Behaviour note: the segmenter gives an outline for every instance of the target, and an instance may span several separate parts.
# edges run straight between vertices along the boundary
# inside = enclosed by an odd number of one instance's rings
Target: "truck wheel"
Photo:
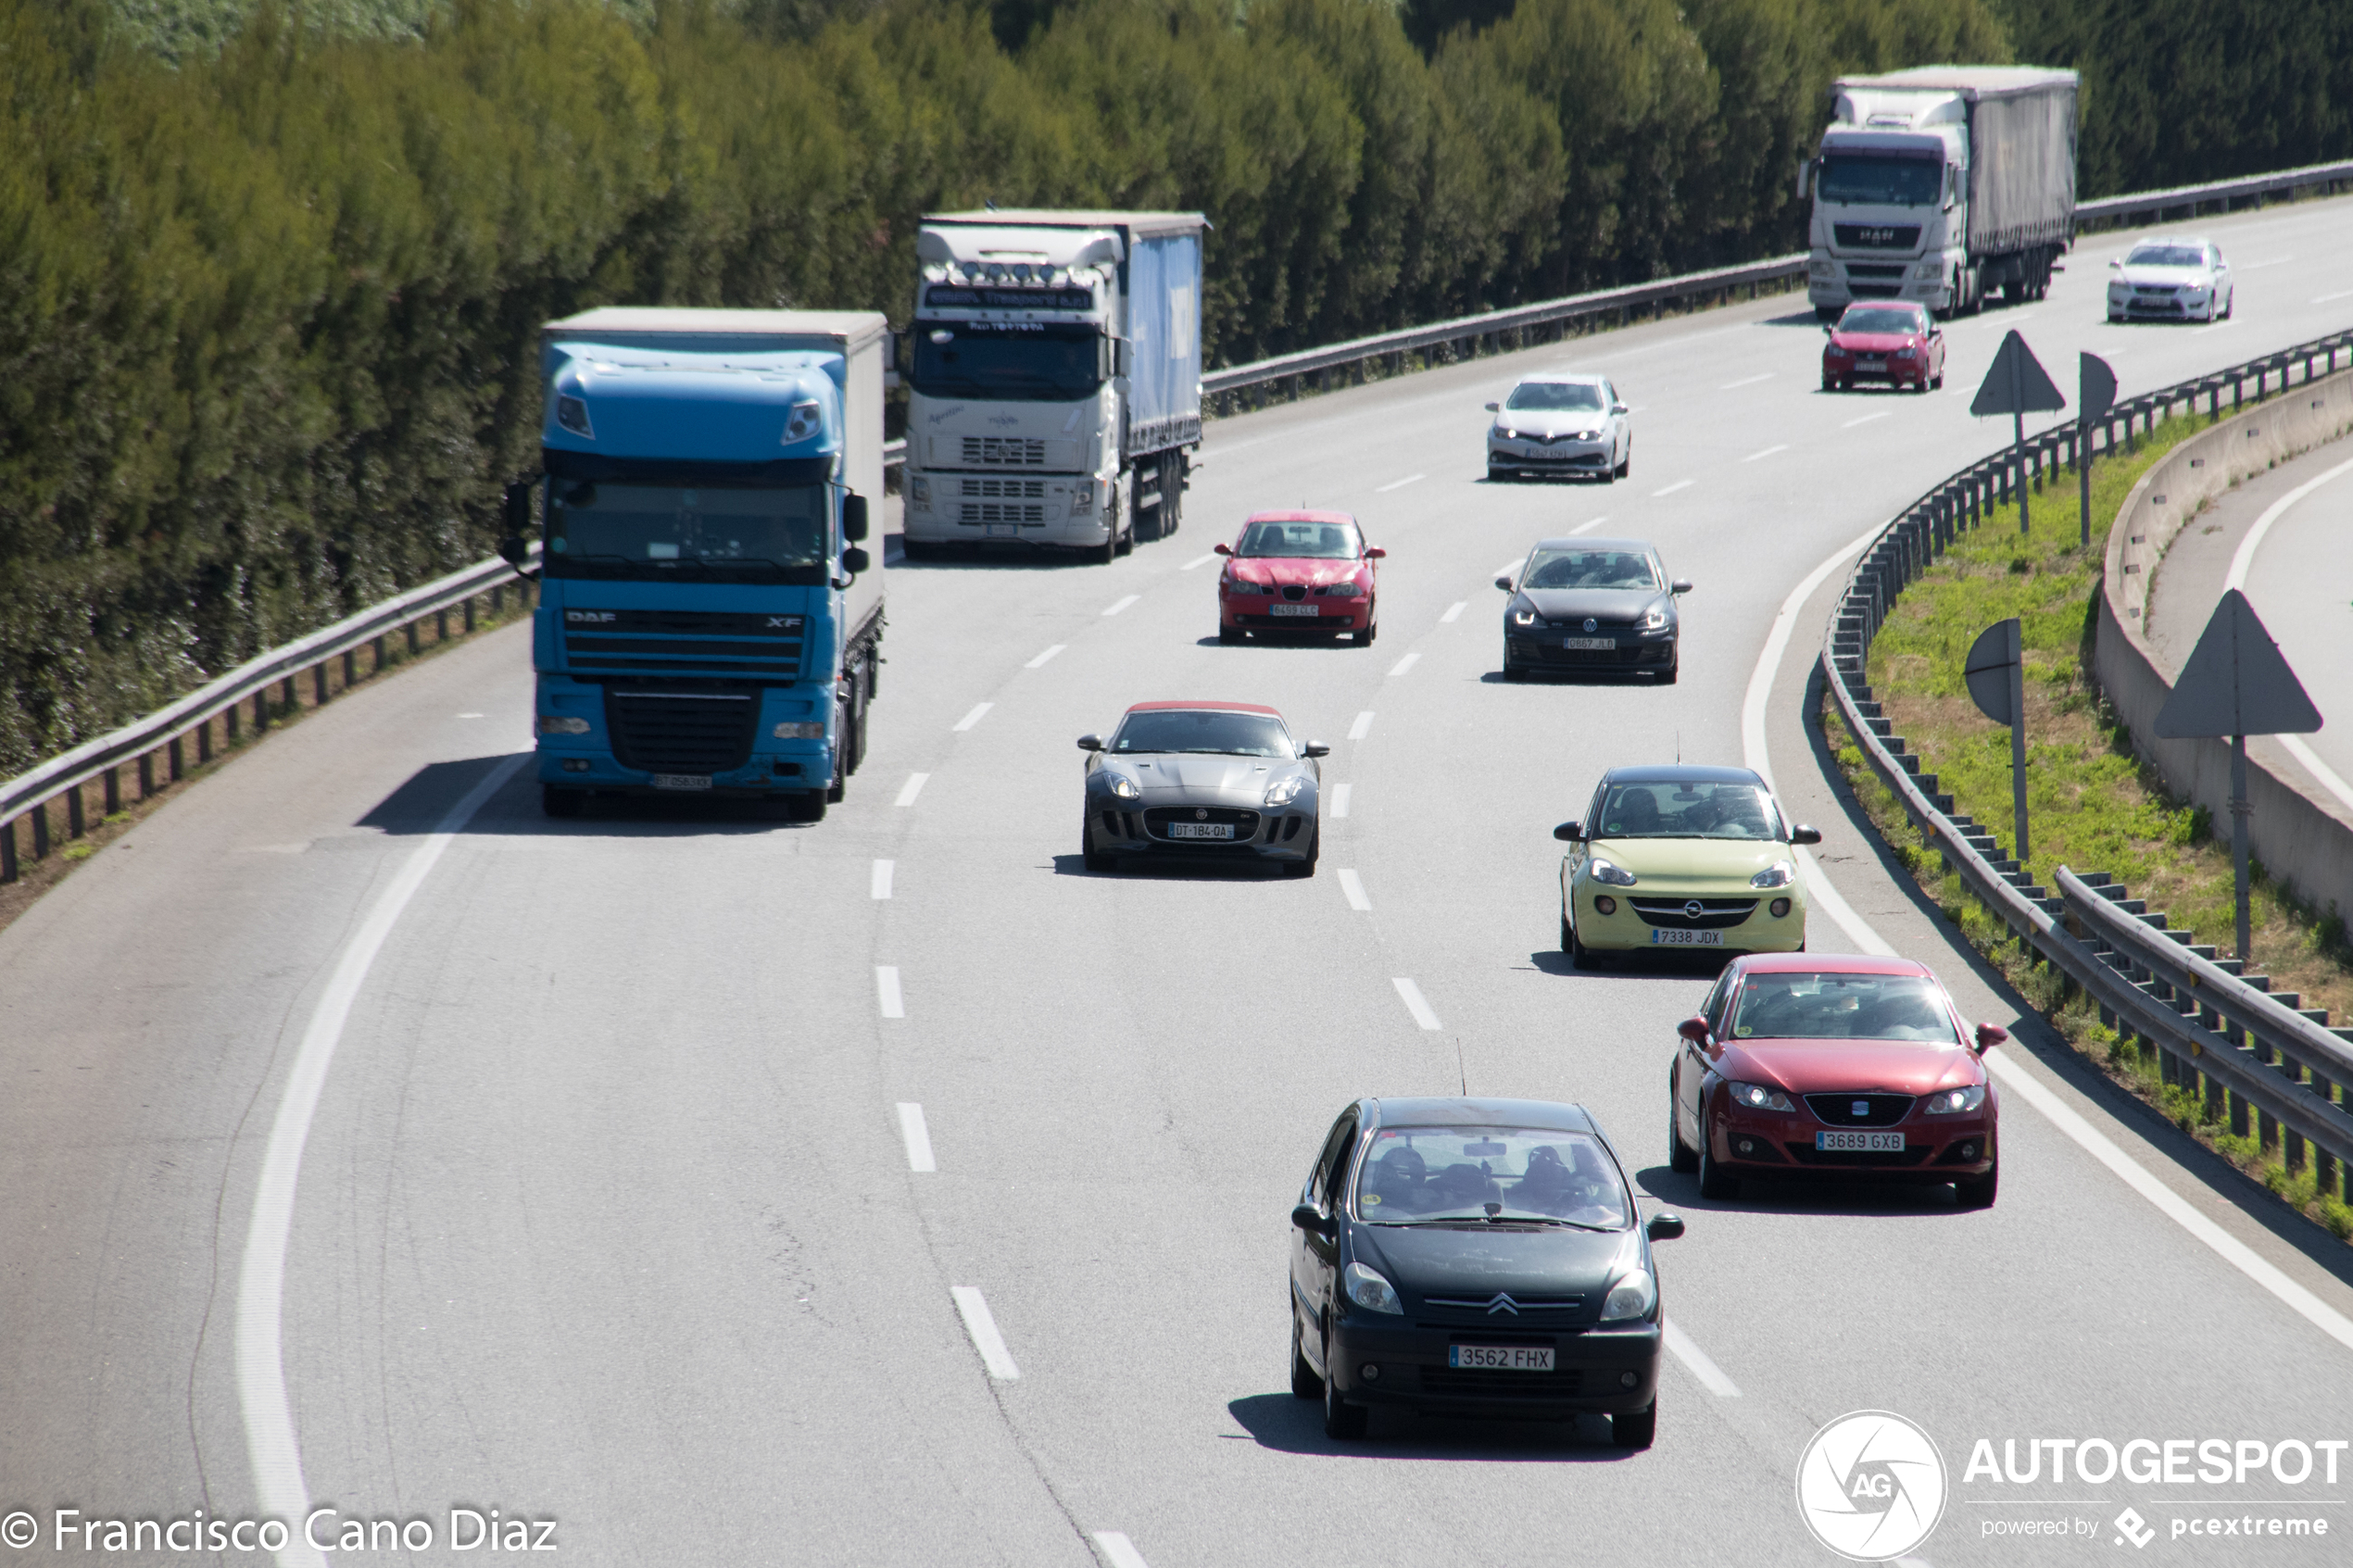
[[[543,813],[550,819],[573,819],[581,815],[585,800],[585,791],[551,784],[543,784],[542,798]]]
[[[828,792],[824,790],[795,792],[786,797],[787,817],[790,821],[812,822],[824,821],[828,806]]]

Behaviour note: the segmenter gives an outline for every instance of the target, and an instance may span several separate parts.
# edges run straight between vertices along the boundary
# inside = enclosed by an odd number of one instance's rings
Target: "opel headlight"
[[[543,734],[585,734],[589,733],[591,726],[587,720],[574,716],[542,715],[537,721],[538,732]]]
[[[1794,879],[1794,866],[1789,860],[1780,860],[1756,873],[1751,879],[1751,887],[1761,889],[1780,888],[1791,885]]]
[[[1767,1085],[1736,1082],[1727,1084],[1727,1091],[1733,1104],[1746,1110],[1791,1112],[1794,1110],[1794,1105],[1783,1092]]]
[[[1637,884],[1638,880],[1635,874],[1603,858],[1595,857],[1589,861],[1588,870],[1593,880],[1611,885],[1630,887]]]
[[[1987,1090],[1982,1085],[1937,1092],[1926,1098],[1922,1106],[1924,1113],[1931,1115],[1948,1115],[1975,1111],[1983,1105]]]
[[[1638,1269],[1625,1275],[1613,1286],[1605,1298],[1601,1316],[1603,1323],[1646,1318],[1655,1306],[1657,1298],[1655,1282],[1648,1271]]]
[[[1390,1283],[1379,1273],[1359,1262],[1351,1262],[1344,1272],[1345,1289],[1350,1299],[1358,1306],[1373,1311],[1402,1315],[1402,1305]]]
[[[1108,777],[1110,792],[1116,797],[1129,800],[1140,798],[1140,789],[1135,781],[1124,774],[1111,773]]]
[[[1287,806],[1295,800],[1306,784],[1306,779],[1301,775],[1293,775],[1271,784],[1265,795],[1263,804],[1270,808]]]

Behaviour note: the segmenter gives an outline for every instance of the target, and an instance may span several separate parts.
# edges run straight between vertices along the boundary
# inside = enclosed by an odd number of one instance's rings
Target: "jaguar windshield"
[[[1953,1045],[1961,1044],[1955,1022],[1934,981],[1913,975],[1764,972],[1746,975],[1732,1003],[1729,1034],[1738,1039],[1769,1039],[1914,1041]]]
[[[826,492],[823,484],[778,488],[702,483],[691,487],[557,479],[549,485],[544,564],[550,576],[670,580],[681,573],[794,583],[822,582],[828,532]]]
[[[1824,156],[1818,185],[1818,198],[1825,203],[1847,205],[1928,207],[1937,206],[1942,193],[1943,165],[1930,159],[1837,154]]]
[[[959,321],[921,328],[914,333],[913,390],[926,396],[985,398],[994,400],[1074,401],[1093,395],[1103,383],[1106,338],[1093,325],[1026,322],[1007,323]]]
[[[1696,838],[1780,840],[1779,815],[1763,790],[1755,785],[1668,780],[1621,784],[1611,787],[1593,836],[1610,838]]]
[[[1192,753],[1257,757],[1293,760],[1297,757],[1284,724],[1273,716],[1224,710],[1156,709],[1127,714],[1109,748],[1115,753]]]
[[[1594,1138],[1586,1134],[1527,1128],[1400,1127],[1379,1130],[1368,1147],[1356,1188],[1356,1216],[1365,1223],[1399,1225],[1449,1221],[1479,1223],[1556,1222],[1590,1228],[1620,1229],[1629,1223],[1630,1203],[1616,1164]]]

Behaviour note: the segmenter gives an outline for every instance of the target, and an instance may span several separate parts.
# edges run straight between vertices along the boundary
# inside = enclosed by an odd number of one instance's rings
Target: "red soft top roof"
[[[1871,974],[1933,974],[1924,963],[1906,958],[1813,952],[1751,954],[1735,960],[1743,970],[1785,972],[1863,973]]]
[[[1351,514],[1339,511],[1298,509],[1253,512],[1245,518],[1244,525],[1263,521],[1308,521],[1354,526],[1358,521]]]
[[[1207,709],[1252,712],[1280,718],[1278,710],[1265,706],[1247,703],[1210,700],[1162,700],[1141,702],[1131,705],[1127,712],[1171,709]]]

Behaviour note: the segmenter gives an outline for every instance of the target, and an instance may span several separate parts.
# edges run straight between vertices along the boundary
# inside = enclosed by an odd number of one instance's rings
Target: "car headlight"
[[[1608,1323],[1641,1319],[1648,1316],[1656,1304],[1657,1294],[1655,1283],[1649,1271],[1637,1269],[1619,1279],[1610,1289],[1604,1300],[1600,1322]]]
[[[1917,350],[1913,347],[1908,345],[1896,350],[1893,357],[1898,359],[1909,360],[1917,357]]]
[[[1637,884],[1638,880],[1635,874],[1603,858],[1595,857],[1588,862],[1588,872],[1594,880],[1610,885],[1629,887]]]
[[[1667,624],[1668,613],[1664,604],[1651,607],[1642,623],[1642,629],[1654,631],[1662,629]]]
[[[931,498],[930,485],[927,477],[914,477],[909,481],[909,495],[913,504],[920,507],[928,506]]]
[[[1504,440],[1517,440],[1518,433],[1513,428],[1498,426],[1495,431]]]
[[[1731,1081],[1727,1085],[1727,1092],[1733,1104],[1743,1109],[1789,1112],[1795,1110],[1793,1104],[1784,1092],[1767,1085]]]
[[[1761,889],[1779,888],[1791,885],[1794,879],[1794,867],[1791,861],[1780,860],[1756,873],[1751,879],[1751,887]]]
[[[1923,1112],[1930,1115],[1948,1115],[1975,1111],[1982,1106],[1986,1096],[1986,1087],[1982,1085],[1937,1092],[1927,1097],[1922,1105]]]
[[[1133,779],[1119,773],[1106,773],[1108,789],[1115,797],[1123,799],[1137,799],[1140,797],[1140,789]]]
[[[586,719],[571,716],[543,715],[537,720],[537,730],[542,734],[586,734],[592,727]]]
[[[1532,628],[1541,625],[1541,620],[1532,608],[1514,608],[1511,618],[1514,625],[1523,628]]]
[[[1275,782],[1265,792],[1263,804],[1269,808],[1286,806],[1295,800],[1306,784],[1306,779],[1299,774]]]
[[[816,721],[782,721],[774,725],[772,733],[776,739],[823,739],[825,733],[825,723]]]
[[[1349,1298],[1358,1306],[1373,1311],[1402,1315],[1402,1304],[1389,1282],[1377,1272],[1359,1262],[1351,1262],[1344,1272],[1345,1289]]]
[[[1326,596],[1348,599],[1359,598],[1365,596],[1365,588],[1353,581],[1327,585],[1323,591]]]
[[[1941,261],[1931,260],[1919,265],[1915,270],[1914,275],[1917,279],[1928,281],[1941,280],[1943,276],[1943,265]]]

